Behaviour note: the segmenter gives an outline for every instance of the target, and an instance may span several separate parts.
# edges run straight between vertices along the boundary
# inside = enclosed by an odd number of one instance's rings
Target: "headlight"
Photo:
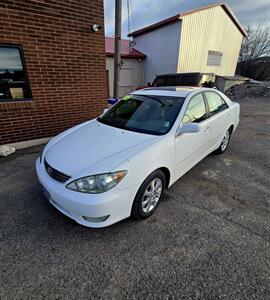
[[[119,171],[111,173],[95,175],[80,178],[70,183],[65,187],[67,188],[76,191],[86,193],[96,194],[105,192],[109,190],[118,184],[125,176],[127,172],[126,170],[122,170],[124,171]]]

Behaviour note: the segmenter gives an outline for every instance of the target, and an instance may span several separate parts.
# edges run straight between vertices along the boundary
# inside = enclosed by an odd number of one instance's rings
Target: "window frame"
[[[203,122],[209,118],[209,112],[208,105],[206,101],[206,98],[203,91],[201,91],[197,93],[190,98],[188,102],[182,117],[181,120],[180,124],[189,124],[187,123],[183,123],[184,116],[185,116],[190,103],[194,97],[199,96],[197,95],[202,95],[202,96],[204,103],[206,112],[206,116],[205,119],[204,119],[197,123],[199,124]],[[194,122],[189,122],[192,123],[196,123]]]
[[[205,101],[206,103],[208,114],[208,118],[210,118],[217,115],[221,113],[229,108],[229,106],[227,102],[225,100],[220,94],[215,91],[211,91],[211,90],[209,91],[205,91],[203,92]],[[221,111],[217,111],[217,112],[211,115],[210,109],[206,93],[213,93],[220,97],[222,101],[227,107]]]
[[[33,101],[32,89],[31,88],[28,74],[26,66],[23,48],[21,44],[14,44],[0,43],[0,48],[15,48],[19,50],[19,53],[23,69],[25,77],[25,81],[30,97],[25,98],[9,99],[2,99],[0,100],[0,104],[3,103],[13,103],[27,101]]]

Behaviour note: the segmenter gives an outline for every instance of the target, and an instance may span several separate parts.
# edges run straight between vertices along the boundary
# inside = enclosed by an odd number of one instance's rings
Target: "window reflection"
[[[202,94],[197,94],[199,95],[194,96],[189,103],[188,107],[184,116],[182,120],[183,125],[184,124],[188,123],[193,122],[199,123],[200,122],[206,118],[206,109],[204,101],[203,96]]]
[[[31,98],[31,92],[28,83],[26,75],[25,67],[23,66],[22,55],[20,47],[0,45],[0,102],[6,101],[27,99]]]

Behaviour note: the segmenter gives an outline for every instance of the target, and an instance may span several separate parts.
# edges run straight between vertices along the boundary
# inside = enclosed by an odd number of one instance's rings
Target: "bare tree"
[[[255,28],[251,28],[250,25],[247,29],[247,37],[243,41],[240,52],[239,56],[239,60],[237,70],[238,74],[260,80],[270,79],[270,27],[264,27],[259,25]]]

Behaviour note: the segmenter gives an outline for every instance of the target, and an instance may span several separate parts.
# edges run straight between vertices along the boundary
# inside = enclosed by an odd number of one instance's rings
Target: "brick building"
[[[91,31],[91,25],[96,24],[104,25],[103,0],[12,0],[0,1],[0,145],[4,144],[43,138],[53,136],[67,128],[99,115],[106,105],[107,89],[104,35],[103,29],[96,32]]]

